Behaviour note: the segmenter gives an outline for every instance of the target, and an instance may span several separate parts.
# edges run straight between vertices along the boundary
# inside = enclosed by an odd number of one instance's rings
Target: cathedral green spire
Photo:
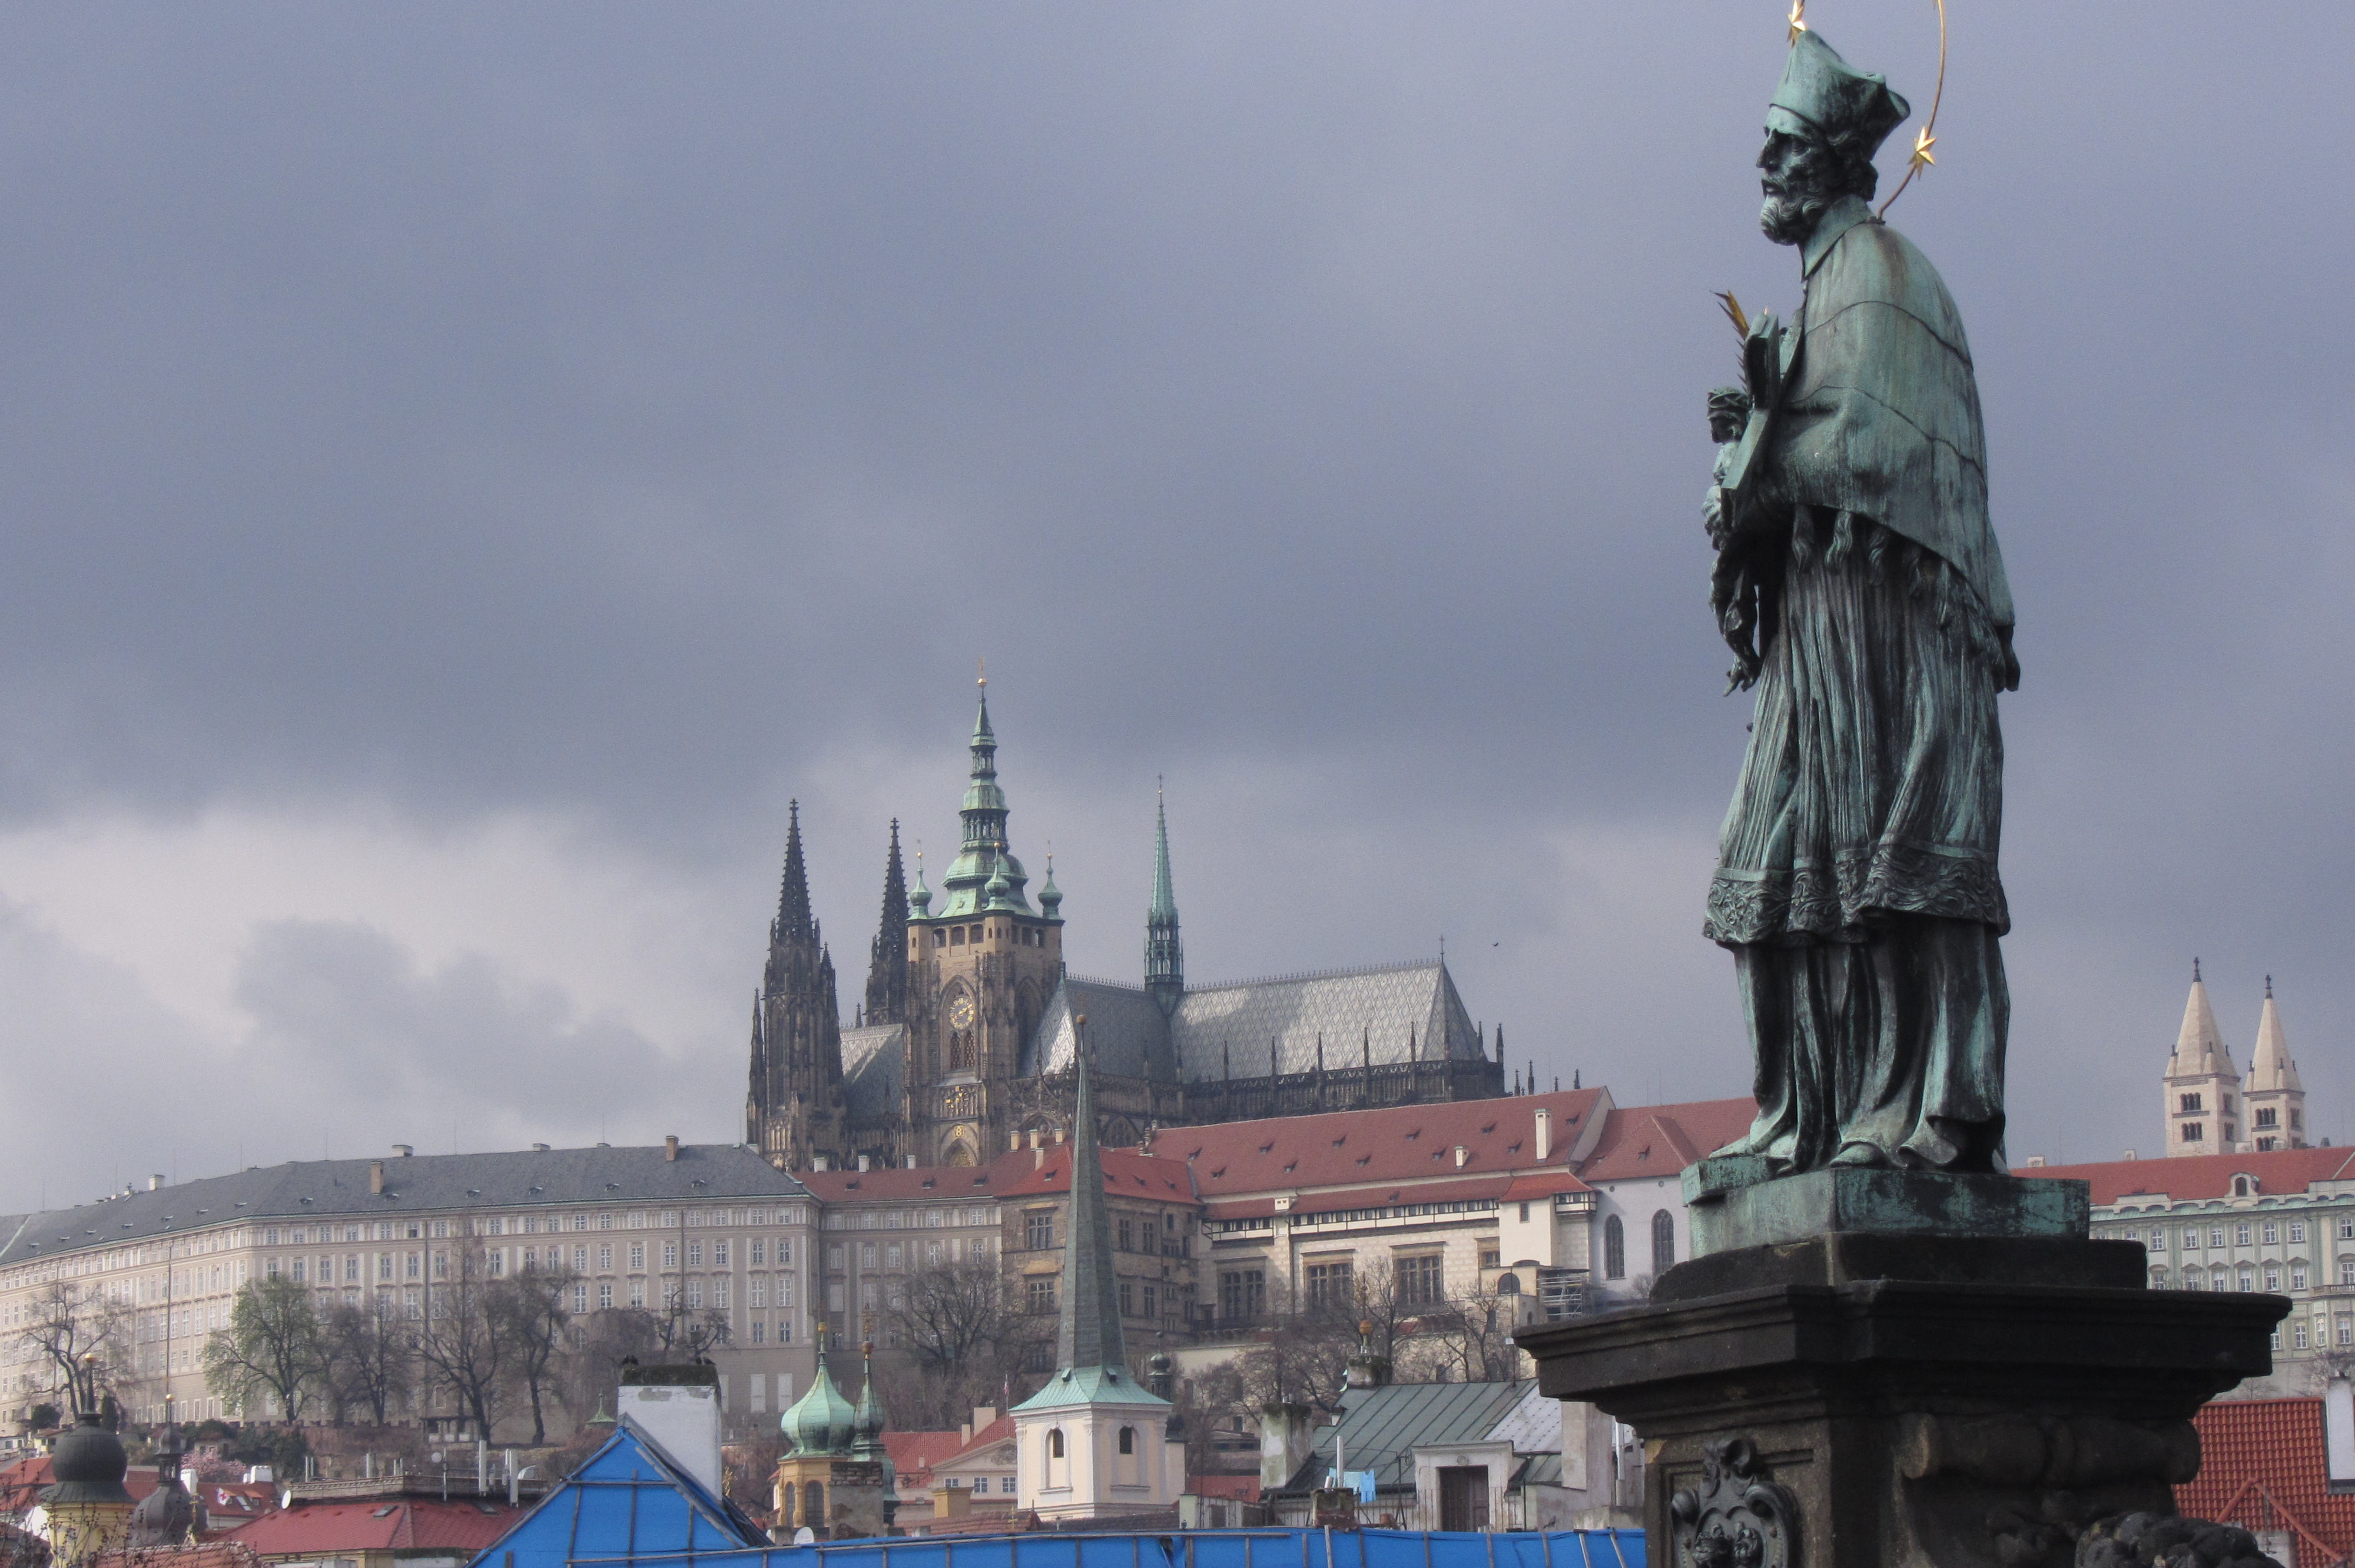
[[[1151,903],[1148,909],[1146,948],[1146,987],[1166,1016],[1174,1013],[1184,992],[1182,948],[1170,863],[1165,803],[1156,790],[1156,862]]]
[[[987,908],[1031,912],[1023,892],[1028,874],[1008,849],[1007,834],[1007,804],[995,768],[996,743],[987,709],[985,677],[971,742],[971,773],[962,809],[963,842],[960,853],[944,878],[944,897],[939,915],[952,916],[976,914]],[[991,885],[1002,875],[1006,885],[1001,889]]]

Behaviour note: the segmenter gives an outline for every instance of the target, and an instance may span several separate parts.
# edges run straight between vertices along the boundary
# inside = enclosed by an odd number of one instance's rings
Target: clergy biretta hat
[[[1782,79],[1769,103],[1767,130],[1848,141],[1869,159],[1891,132],[1911,113],[1907,100],[1891,90],[1882,75],[1856,70],[1813,30],[1802,30],[1791,47]]]

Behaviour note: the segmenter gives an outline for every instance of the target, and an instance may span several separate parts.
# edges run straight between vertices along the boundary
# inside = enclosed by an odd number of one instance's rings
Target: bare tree
[[[731,1334],[727,1314],[715,1308],[689,1307],[677,1283],[665,1283],[662,1308],[653,1314],[655,1326],[657,1352],[665,1361],[688,1362],[701,1360],[711,1350],[726,1344]]]
[[[100,1287],[84,1287],[59,1278],[41,1287],[28,1308],[29,1318],[18,1336],[19,1343],[52,1370],[55,1384],[67,1392],[71,1411],[99,1410],[102,1396],[135,1374],[132,1310]]]
[[[601,1308],[570,1324],[566,1343],[552,1360],[552,1384],[557,1399],[576,1424],[586,1422],[613,1400],[623,1360],[652,1361],[659,1357],[660,1333],[655,1317],[640,1307]]]
[[[298,1422],[303,1401],[321,1372],[321,1328],[310,1291],[286,1276],[270,1276],[241,1286],[234,1298],[229,1328],[212,1333],[202,1349],[201,1359],[208,1388],[241,1411],[258,1393],[266,1391],[276,1402],[284,1421]]]
[[[564,1343],[571,1315],[566,1303],[581,1277],[560,1266],[543,1269],[534,1265],[494,1287],[493,1311],[504,1319],[503,1330],[511,1347],[508,1359],[510,1379],[523,1388],[531,1409],[534,1445],[546,1443],[544,1397],[554,1393],[554,1361]]]
[[[366,1305],[345,1305],[330,1308],[321,1325],[322,1385],[340,1424],[351,1408],[363,1407],[378,1425],[389,1423],[390,1413],[412,1389],[416,1371],[415,1336],[389,1291],[377,1293]]]
[[[1476,1283],[1452,1297],[1437,1339],[1450,1372],[1464,1382],[1505,1382],[1518,1377],[1521,1353],[1512,1339],[1519,1297],[1500,1296]]]
[[[1038,1346],[1053,1333],[1053,1319],[1023,1310],[994,1259],[973,1258],[927,1267],[909,1276],[888,1300],[879,1328],[881,1343],[875,1364],[879,1393],[895,1427],[954,1428],[978,1405],[1004,1400],[1034,1376],[1029,1371]]]
[[[455,1249],[452,1275],[433,1282],[425,1319],[417,1336],[417,1355],[432,1380],[443,1387],[473,1418],[479,1436],[490,1438],[513,1345],[509,1320],[488,1273],[488,1255],[480,1242],[469,1239]]]

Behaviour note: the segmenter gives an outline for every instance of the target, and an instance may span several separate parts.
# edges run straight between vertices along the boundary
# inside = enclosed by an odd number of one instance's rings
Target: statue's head
[[[1855,70],[1813,31],[1801,31],[1791,48],[1785,72],[1767,111],[1765,145],[1758,159],[1765,201],[1761,215],[1762,229],[1776,244],[1802,244],[1826,209],[1847,195],[1870,199],[1878,186],[1872,158],[1889,133],[1910,114],[1910,106],[1880,75]]]

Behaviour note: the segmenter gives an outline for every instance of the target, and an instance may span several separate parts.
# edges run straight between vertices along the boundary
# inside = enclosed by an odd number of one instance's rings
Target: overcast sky
[[[1189,973],[1207,980],[1447,952],[1465,1000],[1544,1080],[1579,1071],[1627,1104],[1742,1093],[1749,1073],[1728,958],[1698,935],[1715,835],[1745,736],[1706,611],[1704,393],[1734,371],[1712,290],[1787,310],[1796,260],[1759,237],[1753,154],[1783,53],[1782,3],[850,5],[18,5],[0,23],[0,1206],[82,1201],[123,1181],[331,1153],[741,1136],[746,1030],[790,798],[798,797],[847,1010],[862,983],[890,818],[940,866],[953,850],[976,657],[987,656],[1016,851],[1038,871],[1052,841],[1075,970],[1138,974],[1156,777],[1165,775]],[[2243,1065],[2270,971],[2321,1134],[2355,1139],[2350,463],[2347,67],[2355,14],[2338,3],[2243,7],[1956,0],[1938,162],[1890,215],[1941,268],[1972,334],[2026,682],[2006,703],[2014,1159],[2158,1150],[2161,1071],[2196,953]],[[1817,0],[1822,35],[1927,109],[1937,50],[1928,0]]]

